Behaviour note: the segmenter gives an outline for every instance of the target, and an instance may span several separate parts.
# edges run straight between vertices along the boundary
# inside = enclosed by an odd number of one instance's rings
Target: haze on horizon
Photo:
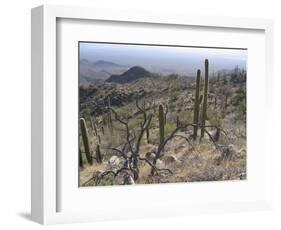
[[[198,69],[204,69],[204,59],[209,59],[210,72],[216,72],[220,70],[232,70],[237,66],[241,69],[246,69],[247,63],[247,50],[243,49],[233,49],[193,47],[156,46],[146,45],[114,44],[115,43],[96,43],[80,42],[80,61],[84,59],[94,62],[101,60],[107,61],[122,65],[129,67],[136,66],[141,66],[152,72],[164,73],[171,72],[182,74],[194,75]]]

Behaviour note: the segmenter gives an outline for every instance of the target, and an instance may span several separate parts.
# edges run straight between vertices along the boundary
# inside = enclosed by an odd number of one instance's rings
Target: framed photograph
[[[274,100],[272,95],[273,73],[273,24],[270,20],[162,14],[151,12],[133,12],[57,6],[41,6],[32,10],[32,219],[43,224],[48,224],[117,219],[154,217],[213,212],[264,210],[271,208],[272,177],[271,170],[272,151],[270,147],[271,123]]]

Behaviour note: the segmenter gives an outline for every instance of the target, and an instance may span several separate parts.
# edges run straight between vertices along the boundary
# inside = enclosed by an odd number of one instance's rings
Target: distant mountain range
[[[111,62],[102,60],[99,60],[95,62],[92,62],[87,59],[83,59],[81,60],[80,61],[80,67],[79,71],[80,75],[80,84],[86,83],[90,83],[102,80],[106,80],[107,79],[112,75],[116,74],[120,74],[124,72],[128,69],[128,67]]]
[[[148,71],[142,67],[138,66],[135,66],[133,67],[121,74],[117,75],[113,75],[106,80],[108,82],[113,82],[121,84],[127,83],[143,78],[150,77],[152,74]]]
[[[151,76],[155,73],[159,73],[156,69],[149,68],[149,70],[139,66],[135,66],[130,68],[127,66],[118,64],[110,61],[100,60],[94,62],[87,59],[80,60],[79,78],[80,84],[83,84],[108,81],[106,82],[114,82],[122,84],[134,81],[141,78]],[[217,71],[217,73],[224,74],[230,74],[241,69],[237,66],[232,69],[221,69]],[[167,76],[176,72],[166,68],[166,69],[162,70],[163,75]],[[189,77],[193,77],[196,75],[190,74]],[[213,75],[209,76],[212,77]]]
[[[97,61],[92,64],[96,67],[101,68],[124,68],[127,66],[117,64],[112,62],[101,60]]]

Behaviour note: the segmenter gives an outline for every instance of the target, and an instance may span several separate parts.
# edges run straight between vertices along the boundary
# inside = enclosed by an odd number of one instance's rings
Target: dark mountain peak
[[[114,82],[119,83],[121,84],[130,82],[143,78],[149,77],[152,74],[141,66],[133,66],[135,67],[131,67],[130,69],[119,75],[112,75],[109,79],[108,77],[107,82]]]
[[[132,67],[122,74],[125,75],[135,74],[142,75],[140,74],[145,75],[151,74],[150,73],[150,72],[146,70],[146,69],[140,66],[134,66]]]

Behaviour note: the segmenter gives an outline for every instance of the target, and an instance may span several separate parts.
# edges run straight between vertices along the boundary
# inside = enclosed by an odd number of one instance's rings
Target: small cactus
[[[197,133],[199,122],[199,116],[200,100],[199,96],[200,92],[200,82],[201,78],[200,74],[201,74],[200,70],[197,70],[196,85],[195,99],[194,104],[194,113],[193,122],[195,126],[194,125],[193,135],[194,141],[197,137]]]
[[[164,125],[165,122],[164,121],[165,117],[164,119],[164,112],[163,107],[160,103],[159,108],[159,132],[160,140],[160,144],[161,146],[164,142],[164,138],[165,134]]]
[[[83,142],[86,155],[86,156],[88,163],[92,165],[93,163],[92,156],[90,150],[90,146],[89,141],[88,132],[85,119],[84,118],[80,118],[80,122],[81,132]]]
[[[217,96],[215,96],[214,107],[215,109],[217,106]]]
[[[207,109],[208,95],[209,77],[209,64],[208,59],[205,59],[205,72],[204,89],[203,105],[202,110],[202,117],[201,126],[202,124],[201,131],[201,138],[205,137],[204,136],[205,130],[205,124],[207,116]]]

